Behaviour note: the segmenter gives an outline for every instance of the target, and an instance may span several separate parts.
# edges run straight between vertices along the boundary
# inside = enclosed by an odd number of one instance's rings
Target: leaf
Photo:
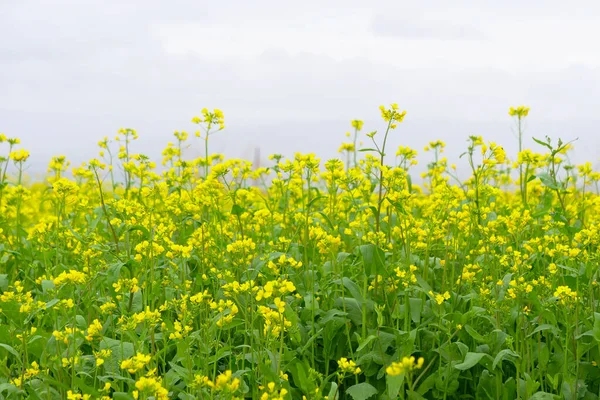
[[[120,372],[120,362],[133,356],[134,354],[134,347],[133,343],[116,340],[105,337],[100,342],[100,350],[111,349],[111,356],[105,361],[104,366],[106,373],[119,374]]]
[[[464,328],[467,333],[476,341],[480,343],[484,343],[486,342],[485,337],[484,337],[480,334],[473,328],[469,325],[465,325]]]
[[[536,176],[541,180],[541,181],[543,185],[551,189],[556,190],[560,189],[559,187],[553,178],[547,173],[541,173]]]
[[[47,293],[47,292],[56,288],[56,287],[53,281],[51,280],[42,280],[41,285],[43,293]]]
[[[6,274],[0,274],[0,290],[2,290],[4,292],[8,290],[9,283],[8,280],[8,275]]]
[[[117,400],[134,400],[134,397],[128,393],[122,392],[114,392],[112,395],[112,399]]]
[[[521,358],[518,354],[513,351],[509,349],[504,349],[497,354],[494,360],[492,365],[492,369],[496,368],[497,364],[501,363],[505,359],[512,362],[513,362],[514,365],[516,359]]]
[[[532,333],[527,336],[530,337],[539,332],[550,330],[554,333],[560,332],[560,331],[556,326],[549,324],[543,324],[539,326],[538,326]]]
[[[19,353],[12,347],[11,346],[6,344],[0,343],[0,347],[4,348],[6,350],[10,353],[14,355],[19,363],[21,363],[21,357]]]
[[[378,152],[378,150],[374,148],[363,148],[358,150],[360,152]]]
[[[46,303],[45,307],[47,308],[45,309],[49,309],[53,307],[61,300],[58,299],[54,299]]]
[[[239,216],[245,212],[247,210],[237,204],[235,204],[232,206],[231,213],[232,215]]]
[[[319,211],[318,213],[322,216],[327,223],[329,227],[332,231],[334,231],[336,230],[335,226],[331,220],[323,211]]]
[[[177,375],[184,380],[186,380],[190,379],[190,372],[188,369],[176,364],[177,363],[169,362],[169,365],[172,370],[174,370]]]
[[[552,394],[550,393],[540,391],[535,393],[530,397],[529,396],[529,400],[557,400],[561,397]]]
[[[410,391],[407,391],[407,395],[408,400],[427,400],[417,392],[408,390]]]
[[[385,254],[383,250],[373,244],[368,244],[364,245],[360,245],[359,249],[363,258],[365,274],[368,276],[376,274],[381,275],[385,275]]]
[[[10,396],[10,394],[15,393],[19,391],[18,387],[10,383],[4,383],[0,384],[0,396],[5,390]]]
[[[434,388],[436,381],[437,378],[435,374],[431,374],[423,381],[419,384],[418,390],[419,394],[424,395],[429,392],[432,388]]]
[[[310,393],[314,392],[315,386],[315,381],[309,377],[309,372],[310,368],[306,360],[302,360],[296,359],[295,362],[291,363],[288,368],[293,377],[294,381],[302,391],[306,393]]]
[[[430,285],[428,284],[426,280],[422,278],[419,274],[415,274],[416,280],[423,292],[427,294],[432,291],[432,289]]]
[[[463,371],[467,370],[473,367],[479,363],[482,358],[490,355],[488,355],[484,353],[480,353],[468,352],[465,357],[464,361],[461,363],[454,366],[457,369]]]
[[[378,338],[374,335],[369,335],[365,340],[361,342],[361,343],[357,349],[356,352],[360,352],[362,350],[372,341]]]
[[[548,143],[541,140],[537,139],[533,137],[531,138],[537,143],[547,148],[551,151],[553,150],[552,146]]]
[[[404,384],[405,375],[403,374],[393,376],[386,374],[386,378],[388,390],[388,395],[393,399],[397,398],[400,391]]]
[[[363,312],[362,307],[362,303],[353,298],[339,297],[335,299],[335,307],[341,309],[345,308],[348,318],[350,318],[354,324],[358,326],[362,326],[362,314]]]
[[[326,196],[320,195],[317,196],[311,199],[307,206],[308,209],[310,209],[313,204],[322,199],[326,198]]]
[[[130,227],[126,230],[130,233],[134,231],[138,231],[142,233],[142,237],[147,240],[151,239],[150,238],[150,234],[149,230],[145,227],[141,225],[135,225]]]
[[[421,311],[423,302],[422,299],[418,298],[409,298],[409,304],[410,308],[411,318],[414,323],[418,325],[420,323],[421,317]]]
[[[331,387],[328,394],[328,399],[333,400],[339,400],[338,387],[337,383],[333,382],[331,382]]]
[[[594,323],[592,331],[593,335],[596,340],[596,341],[600,342],[600,313],[596,313],[595,311],[594,316]]]
[[[349,291],[353,298],[355,299],[361,304],[364,302],[364,298],[357,284],[347,277],[342,277],[341,282],[345,288]]]
[[[475,398],[480,399],[487,399],[491,400],[493,399],[497,399],[496,394],[497,393],[496,382],[488,370],[484,370],[479,378],[479,382],[477,386]]]
[[[318,310],[319,308],[319,304],[317,298],[312,294],[307,294],[304,298],[305,305],[305,309],[308,310]]]
[[[353,400],[365,400],[377,394],[378,390],[373,386],[367,383],[363,382],[352,386],[347,389],[346,393],[351,396]]]

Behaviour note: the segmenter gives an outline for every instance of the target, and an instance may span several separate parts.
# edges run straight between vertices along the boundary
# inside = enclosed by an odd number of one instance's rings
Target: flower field
[[[52,158],[46,179],[31,183],[23,174],[30,156],[17,139],[0,134],[0,399],[355,399],[598,399],[600,392],[600,324],[598,275],[600,234],[599,175],[589,163],[573,164],[568,155],[574,144],[548,138],[535,138],[535,149],[523,148],[524,124],[530,109],[522,106],[509,109],[518,138],[519,154],[507,154],[501,145],[473,136],[466,141],[464,155],[454,161],[470,167],[470,178],[461,180],[454,165],[444,157],[444,142],[430,142],[424,151],[386,145],[392,135],[402,136],[405,113],[395,104],[381,108],[381,129],[367,132],[362,121],[351,121],[350,142],[341,145],[339,159],[322,161],[312,154],[297,154],[291,159],[274,154],[268,167],[254,168],[250,162],[210,153],[212,135],[226,135],[223,112],[205,110],[191,121],[197,125],[197,132],[177,132],[158,163],[135,151],[137,131],[121,128],[116,138],[101,140],[98,158],[72,168],[64,155]],[[190,145],[204,152],[199,158],[186,159],[185,151]]]

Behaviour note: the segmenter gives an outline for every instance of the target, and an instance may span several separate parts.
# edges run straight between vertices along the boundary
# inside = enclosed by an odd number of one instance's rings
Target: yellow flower
[[[390,123],[390,127],[393,129],[397,126],[392,122],[403,122],[404,118],[406,115],[406,111],[398,111],[399,107],[397,103],[390,104],[390,108],[385,108],[385,106],[380,106],[381,115],[384,120],[385,121]]]
[[[88,327],[88,336],[87,334],[86,339],[87,341],[91,341],[95,338],[93,337],[101,336],[102,331],[103,327],[99,320],[95,319]]]
[[[115,292],[119,293],[123,292],[136,293],[140,289],[138,285],[138,279],[134,277],[134,278],[129,279],[125,278],[126,279],[120,279],[115,283],[112,285],[115,290]]]
[[[405,357],[399,362],[394,362],[386,369],[386,373],[391,376],[395,376],[406,373],[410,373],[414,370],[422,368],[424,363],[424,358],[420,357],[415,363],[415,356]]]
[[[558,298],[560,303],[562,304],[573,303],[577,301],[577,292],[572,290],[567,286],[558,286],[555,291],[553,296]]]
[[[126,360],[123,360],[120,365],[121,369],[126,369],[131,375],[142,369],[151,362],[151,355],[147,355],[138,352],[136,355]]]
[[[112,352],[110,349],[103,349],[98,352],[94,352],[95,360],[96,358],[96,366],[99,367],[104,364],[105,360],[111,356]]]
[[[139,392],[146,394],[148,396],[152,396],[158,400],[164,400],[168,399],[168,390],[162,386],[162,382],[161,378],[151,377],[141,377],[135,384],[138,394],[137,392],[136,399],[139,395]]]
[[[84,395],[71,391],[73,390],[68,390],[67,395],[67,400],[87,400],[91,399],[91,395],[85,394]]]
[[[23,149],[13,151],[9,154],[9,158],[13,160],[15,162],[23,162],[27,160],[29,158],[30,154],[29,152]]]
[[[64,271],[55,278],[53,279],[53,283],[57,286],[67,283],[78,284],[83,284],[87,282],[88,277],[85,273],[75,270],[70,270],[68,271]]]
[[[521,105],[523,106],[514,107],[510,107],[509,110],[509,115],[512,116],[516,116],[520,119],[521,119],[527,116],[530,110],[530,107],[525,106]]]
[[[341,372],[345,374],[346,373],[357,375],[361,373],[361,371],[360,367],[357,367],[356,363],[352,360],[348,360],[348,359],[344,357],[339,359],[338,362],[338,366]]]
[[[436,293],[430,290],[429,295],[432,296],[435,301],[438,305],[441,305],[445,301],[450,299],[451,297],[449,292],[447,291],[442,294]]]
[[[352,120],[351,122],[351,126],[358,131],[361,131],[364,124],[365,123],[361,120]]]

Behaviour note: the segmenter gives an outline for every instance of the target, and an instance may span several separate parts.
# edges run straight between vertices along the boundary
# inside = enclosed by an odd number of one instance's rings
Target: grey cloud
[[[371,21],[370,28],[372,33],[379,36],[394,37],[409,39],[431,39],[454,40],[463,40],[484,39],[485,37],[482,32],[471,26],[456,22],[448,21],[448,18],[433,20],[425,18],[419,14],[405,13],[401,11],[396,12],[380,13],[375,15]]]
[[[120,126],[136,128],[141,136],[135,150],[160,160],[160,152],[176,130],[194,130],[190,120],[202,107],[219,107],[225,111],[227,130],[215,136],[210,148],[233,157],[252,158],[252,149],[260,145],[264,154],[314,151],[324,159],[334,157],[352,118],[365,119],[366,131],[381,128],[377,106],[397,102],[409,112],[405,122],[390,138],[391,148],[403,143],[420,149],[430,140],[439,138],[448,141],[448,158],[456,159],[469,134],[478,134],[514,149],[508,106],[526,103],[531,106],[528,135],[581,138],[576,146],[582,159],[595,159],[600,141],[596,128],[600,121],[593,119],[600,107],[599,68],[580,65],[565,69],[521,71],[517,68],[478,68],[453,65],[454,59],[443,59],[425,68],[400,68],[389,63],[372,61],[367,54],[352,53],[343,59],[265,42],[262,53],[242,57],[235,54],[217,57],[201,52],[204,38],[197,37],[198,53],[172,54],[155,35],[154,25],[176,21],[230,25],[234,24],[222,6],[182,0],[165,7],[163,1],[86,2],[84,7],[79,1],[46,2],[25,0],[0,9],[0,37],[11,38],[0,42],[0,88],[0,130],[10,136],[20,136],[24,147],[32,150],[31,169],[42,171],[52,155],[65,154],[76,164],[95,155],[97,141],[105,135],[113,136]],[[380,44],[384,35],[412,38],[430,38],[424,52],[435,51],[434,42],[447,39],[477,38],[478,33],[455,23],[396,17],[397,12],[388,16],[388,31],[375,36],[364,33],[358,38]],[[236,14],[245,13],[248,19],[265,12],[253,3],[240,4]],[[280,14],[280,25],[297,18],[280,3],[269,13]],[[247,29],[263,29],[261,38],[279,34],[275,28],[263,25]],[[331,22],[331,28],[345,23],[341,16]],[[385,23],[372,26],[383,29]]]
[[[0,43],[0,60],[19,62],[36,61],[75,61],[85,59],[106,53],[107,57],[125,54],[158,53],[161,43],[152,36],[152,23],[158,20],[169,20],[169,11],[162,14],[156,1],[149,1],[142,7],[136,9],[134,1],[115,2],[91,1],[84,2],[69,0],[46,2],[24,1],[20,5],[6,8],[0,13],[0,36],[4,38]]]

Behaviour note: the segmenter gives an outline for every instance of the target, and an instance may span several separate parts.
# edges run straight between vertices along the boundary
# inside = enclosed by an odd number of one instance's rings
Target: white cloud
[[[471,26],[454,22],[442,17],[438,19],[428,19],[419,14],[413,15],[401,13],[379,13],[372,19],[370,29],[377,35],[410,39],[449,40],[481,40],[485,38],[484,34]]]
[[[511,142],[510,121],[506,113],[509,105],[527,104],[531,105],[530,131],[581,138],[579,146],[592,158],[599,143],[595,120],[600,104],[600,53],[591,51],[600,33],[600,3],[590,1],[566,14],[563,2],[549,1],[486,3],[466,1],[421,3],[386,1],[364,2],[355,0],[322,2],[311,0],[299,3],[268,1],[244,2],[240,1],[212,2],[179,0],[174,2],[132,0],[122,1],[26,1],[0,3],[0,37],[11,39],[0,41],[0,131],[21,137],[34,156],[45,161],[58,152],[84,158],[92,155],[98,139],[128,125],[141,131],[140,151],[158,155],[174,129],[192,129],[189,119],[203,107],[219,107],[225,111],[228,128],[215,142],[215,148],[237,157],[256,145],[264,146],[263,154],[272,151],[314,150],[333,157],[351,118],[365,118],[370,129],[378,127],[377,105],[396,101],[410,112],[394,144],[404,142],[420,147],[433,138],[449,139],[459,147],[470,133]]]

